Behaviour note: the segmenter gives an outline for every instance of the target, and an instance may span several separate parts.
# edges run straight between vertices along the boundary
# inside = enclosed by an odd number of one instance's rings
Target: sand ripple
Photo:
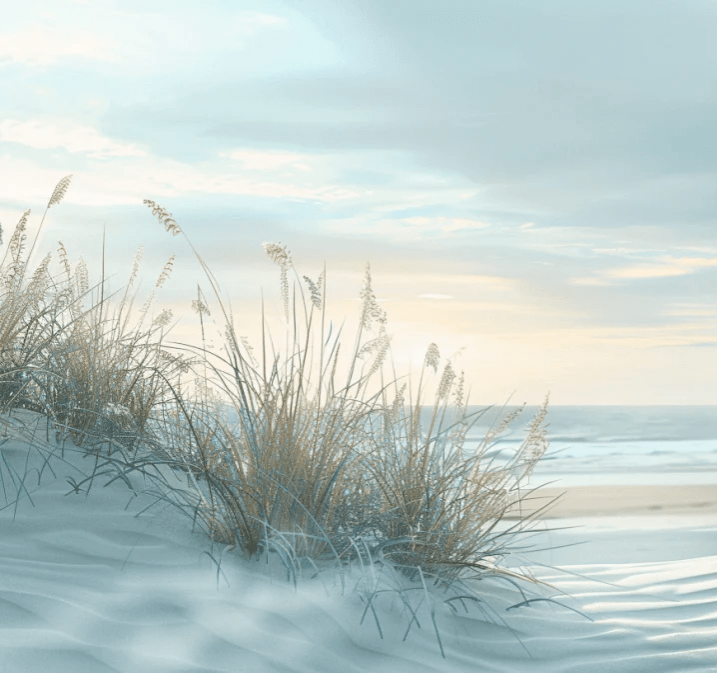
[[[574,611],[545,601],[507,611],[506,607],[522,600],[508,585],[479,587],[496,611],[490,622],[476,610],[455,615],[439,603],[436,618],[446,658],[442,658],[428,612],[418,612],[422,628],[413,627],[404,643],[406,623],[398,601],[378,600],[377,614],[385,637],[381,640],[371,614],[359,625],[363,605],[353,589],[360,577],[347,578],[345,595],[331,577],[308,579],[295,591],[281,576],[225,556],[219,576],[202,539],[189,533],[180,516],[153,519],[135,516],[145,505],[139,498],[126,509],[129,497],[123,484],[99,490],[88,498],[65,494],[68,484],[61,480],[33,494],[34,507],[24,500],[16,513],[9,508],[0,512],[0,673],[131,673],[268,672],[325,673],[370,671],[374,673],[491,672],[670,673],[717,671],[717,556],[709,553],[685,560],[570,565],[564,573],[537,566],[534,571],[553,585],[552,595]],[[610,536],[610,544],[630,542],[630,531]]]

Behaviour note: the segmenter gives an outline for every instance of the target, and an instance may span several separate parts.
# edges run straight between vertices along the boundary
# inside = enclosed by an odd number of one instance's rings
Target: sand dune
[[[545,601],[505,610],[523,599],[511,586],[487,584],[481,590],[486,599],[486,615],[474,608],[455,615],[437,600],[436,620],[446,658],[442,657],[428,610],[419,611],[420,629],[414,625],[404,643],[407,622],[394,595],[376,603],[383,639],[370,612],[361,625],[360,572],[345,577],[344,594],[337,574],[304,579],[295,590],[276,567],[245,563],[228,552],[212,551],[221,568],[220,573],[203,536],[191,533],[183,516],[172,508],[136,516],[150,501],[145,495],[133,499],[125,484],[96,485],[88,497],[73,492],[66,478],[75,468],[71,465],[55,466],[56,478],[45,471],[40,488],[32,475],[26,481],[30,497],[0,511],[0,673],[51,671],[61,673],[178,673],[299,671],[303,672],[368,671],[398,673],[492,671],[510,673],[516,671],[646,672],[717,671],[717,518],[711,509],[696,517],[679,513],[680,523],[664,515],[626,519],[616,516],[584,518],[576,496],[582,493],[592,506],[612,490],[574,490],[570,515],[577,515],[581,528],[545,533],[546,543],[557,545],[593,536],[593,547],[578,553],[575,547],[552,550],[550,561],[563,566],[560,571],[533,563],[532,572],[555,587],[546,594],[568,607]],[[692,557],[664,560],[654,550],[693,534]],[[635,558],[630,550],[638,530],[655,542],[637,562],[603,562],[609,557]],[[13,464],[27,452],[27,443],[10,439],[0,449]],[[691,508],[674,493],[670,501],[679,510]],[[615,513],[613,498],[599,510]],[[548,527],[558,530],[563,519],[552,519]],[[693,491],[696,501],[710,495]],[[648,501],[638,498],[637,511]]]

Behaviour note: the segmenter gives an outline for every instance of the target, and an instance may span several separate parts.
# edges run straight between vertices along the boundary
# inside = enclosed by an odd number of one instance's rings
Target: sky
[[[28,0],[4,8],[0,37],[0,218],[5,243],[24,210],[31,208],[30,231],[36,231],[52,190],[64,175],[74,175],[65,199],[49,211],[40,235],[35,261],[64,243],[72,260],[85,259],[93,280],[100,280],[103,231],[113,290],[127,282],[137,248],[143,246],[141,295],[147,297],[169,256],[175,255],[172,278],[157,293],[157,310],[168,306],[179,321],[172,334],[179,340],[195,339],[198,321],[190,306],[199,286],[210,300],[212,291],[185,238],[166,233],[142,200],[151,199],[169,211],[211,269],[232,307],[237,333],[257,343],[263,295],[268,316],[282,316],[278,269],[261,249],[265,241],[288,246],[298,275],[316,279],[327,264],[328,314],[337,326],[346,318],[346,347],[352,344],[366,264],[370,263],[373,290],[387,315],[394,363],[418,376],[430,342],[465,375],[473,404],[541,402],[548,391],[552,404],[717,404],[717,43],[717,3],[713,0],[602,0],[598,4],[563,0],[212,0],[192,1]]]

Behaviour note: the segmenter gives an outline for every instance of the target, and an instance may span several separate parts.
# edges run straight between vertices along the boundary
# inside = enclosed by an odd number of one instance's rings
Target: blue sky
[[[497,0],[325,0],[164,2],[27,0],[5,9],[0,34],[0,216],[6,239],[25,209],[32,208],[35,228],[55,184],[70,172],[75,177],[63,203],[50,211],[38,248],[44,254],[63,242],[74,260],[84,257],[97,280],[103,228],[107,231],[108,267],[118,288],[129,275],[135,250],[144,244],[143,287],[146,296],[169,255],[176,254],[174,276],[160,293],[158,307],[170,306],[181,320],[174,335],[184,339],[197,328],[189,305],[198,283],[209,289],[184,240],[166,234],[141,201],[150,198],[170,211],[213,270],[234,309],[238,333],[256,338],[262,288],[271,312],[281,314],[277,269],[261,250],[263,241],[287,244],[299,274],[317,278],[325,260],[329,271],[329,314],[337,321],[356,317],[365,264],[370,261],[375,292],[386,311],[396,365],[418,367],[431,341],[465,373],[475,403],[502,402],[515,390],[514,402],[539,403],[549,389],[555,404],[717,404],[717,143],[717,4],[713,0],[576,2]]]

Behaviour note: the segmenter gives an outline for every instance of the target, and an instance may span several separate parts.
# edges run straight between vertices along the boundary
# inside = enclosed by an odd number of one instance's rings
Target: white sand
[[[57,479],[46,468],[39,489],[35,471],[24,481],[32,498],[0,511],[0,672],[105,673],[165,673],[303,671],[308,672],[368,671],[397,673],[503,671],[651,672],[717,671],[717,512],[664,498],[659,509],[644,515],[629,503],[629,491],[622,491],[623,506],[632,515],[621,517],[609,503],[591,510],[603,515],[588,517],[578,501],[544,524],[553,529],[532,541],[547,547],[588,540],[587,544],[535,554],[535,561],[562,565],[564,573],[534,564],[533,571],[556,588],[549,595],[588,615],[593,621],[545,601],[505,612],[504,607],[521,599],[510,586],[482,588],[505,625],[490,623],[475,609],[455,617],[440,601],[435,615],[446,657],[442,659],[428,612],[420,612],[421,629],[413,627],[405,642],[401,641],[407,625],[397,602],[378,601],[377,614],[385,637],[381,640],[371,613],[359,624],[364,605],[353,590],[361,575],[347,576],[344,596],[335,577],[306,579],[294,590],[274,567],[272,581],[265,566],[248,565],[225,553],[219,578],[203,537],[191,534],[184,518],[174,510],[134,517],[151,499],[133,498],[125,485],[117,481],[104,489],[100,480],[87,498],[72,493],[65,476],[75,474],[72,467],[53,464]],[[11,439],[0,448],[5,458],[21,470],[28,443]],[[3,479],[8,480],[8,468],[2,463]],[[581,527],[556,531],[565,524]],[[706,493],[695,490],[699,502]]]

